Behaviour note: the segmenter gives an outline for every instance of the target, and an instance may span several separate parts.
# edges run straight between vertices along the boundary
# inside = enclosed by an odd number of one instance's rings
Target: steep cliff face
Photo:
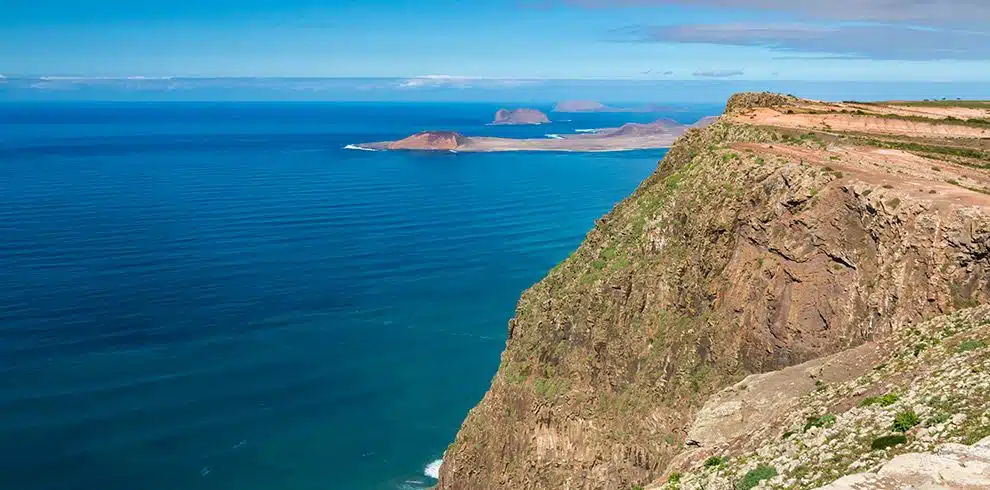
[[[686,433],[710,395],[750,374],[778,369],[879,339],[921,320],[990,298],[990,196],[979,191],[990,184],[985,171],[967,162],[933,160],[942,143],[929,141],[926,154],[895,149],[897,141],[831,131],[799,132],[790,127],[761,124],[753,111],[777,111],[784,118],[817,104],[777,95],[747,94],[730,99],[728,113],[710,127],[688,131],[638,190],[598,222],[579,249],[520,298],[499,369],[486,396],[470,413],[444,458],[439,489],[626,489],[655,480],[685,447]]]

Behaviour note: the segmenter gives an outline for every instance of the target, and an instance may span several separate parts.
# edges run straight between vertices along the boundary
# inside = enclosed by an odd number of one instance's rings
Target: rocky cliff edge
[[[482,401],[472,410],[445,455],[437,487],[443,489],[628,489],[664,481],[673,471],[690,470],[695,443],[712,447],[749,434],[722,434],[700,442],[690,438],[700,415],[712,396],[752,375],[771,372],[899,336],[927,320],[990,300],[990,153],[985,116],[949,117],[936,108],[894,104],[834,104],[769,94],[740,94],[729,100],[726,114],[706,128],[687,131],[637,191],[599,221],[578,250],[520,298],[497,374]]]

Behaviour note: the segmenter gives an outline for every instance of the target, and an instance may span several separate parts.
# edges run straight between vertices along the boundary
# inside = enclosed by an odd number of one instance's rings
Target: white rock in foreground
[[[863,473],[846,476],[818,490],[864,490],[939,489],[967,490],[990,489],[990,436],[971,446],[956,444],[945,444],[938,447],[934,453],[914,453],[899,455],[886,464],[876,473]]]

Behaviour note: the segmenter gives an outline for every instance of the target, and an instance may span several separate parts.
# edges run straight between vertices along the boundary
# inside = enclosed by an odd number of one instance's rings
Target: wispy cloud
[[[909,22],[922,25],[938,25],[955,24],[985,26],[990,20],[990,1],[984,0],[563,0],[543,2],[548,5],[557,4],[596,8],[619,7],[673,6],[701,7],[744,10],[757,10],[788,14],[811,19],[842,21]]]
[[[448,88],[458,89],[479,88],[495,89],[500,88],[510,88],[541,83],[541,80],[527,79],[495,78],[443,75],[428,75],[398,80],[397,88],[406,89],[425,89]]]
[[[739,69],[729,69],[727,70],[700,70],[693,73],[693,76],[697,77],[712,78],[726,78],[740,76],[744,75],[744,71]]]
[[[734,24],[702,24],[636,27],[624,31],[632,34],[629,40],[649,42],[695,43],[742,46],[756,46],[791,55],[798,53],[824,53],[832,57],[895,60],[990,60],[990,32],[981,32],[914,27],[895,25],[824,25],[795,23],[789,24],[767,24],[738,23]]]
[[[285,92],[329,92],[353,90],[363,91],[390,90],[465,89],[503,89],[543,83],[545,81],[533,79],[512,79],[438,75],[430,75],[421,77],[403,78],[291,78],[224,77],[212,78],[158,77],[83,77],[61,76],[24,77],[8,79],[0,77],[0,84],[13,80],[17,87],[41,91],[72,91],[103,88],[131,92],[159,92],[188,91],[208,89],[243,89]]]

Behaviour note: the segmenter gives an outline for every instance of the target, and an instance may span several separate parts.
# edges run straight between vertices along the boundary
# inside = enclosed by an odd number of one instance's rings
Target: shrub
[[[990,424],[985,426],[979,426],[972,429],[968,433],[964,442],[968,445],[971,445],[987,437],[990,437]]]
[[[906,432],[920,423],[920,418],[913,410],[909,409],[896,414],[892,429],[897,432]]]
[[[778,473],[774,467],[761,465],[756,468],[748,472],[741,480],[737,482],[735,486],[737,490],[749,490],[757,486],[761,481],[775,477]]]
[[[901,444],[905,443],[907,439],[904,435],[889,435],[874,439],[871,444],[871,448],[874,450],[881,450]]]
[[[869,397],[865,399],[861,402],[860,406],[863,407],[874,405],[879,405],[885,407],[892,405],[897,402],[899,397],[896,393],[889,393],[879,397]]]
[[[719,467],[725,464],[727,458],[719,456],[712,456],[705,461],[704,465],[706,468]]]
[[[985,342],[978,340],[970,340],[962,342],[957,348],[956,352],[960,353],[983,348],[987,345]]]
[[[814,427],[829,427],[835,424],[836,420],[835,415],[829,413],[819,417],[811,417],[807,419],[807,422],[804,428],[804,432]]]
[[[944,423],[948,421],[951,417],[949,413],[945,412],[940,412],[928,420],[924,424],[925,427],[930,427]]]

